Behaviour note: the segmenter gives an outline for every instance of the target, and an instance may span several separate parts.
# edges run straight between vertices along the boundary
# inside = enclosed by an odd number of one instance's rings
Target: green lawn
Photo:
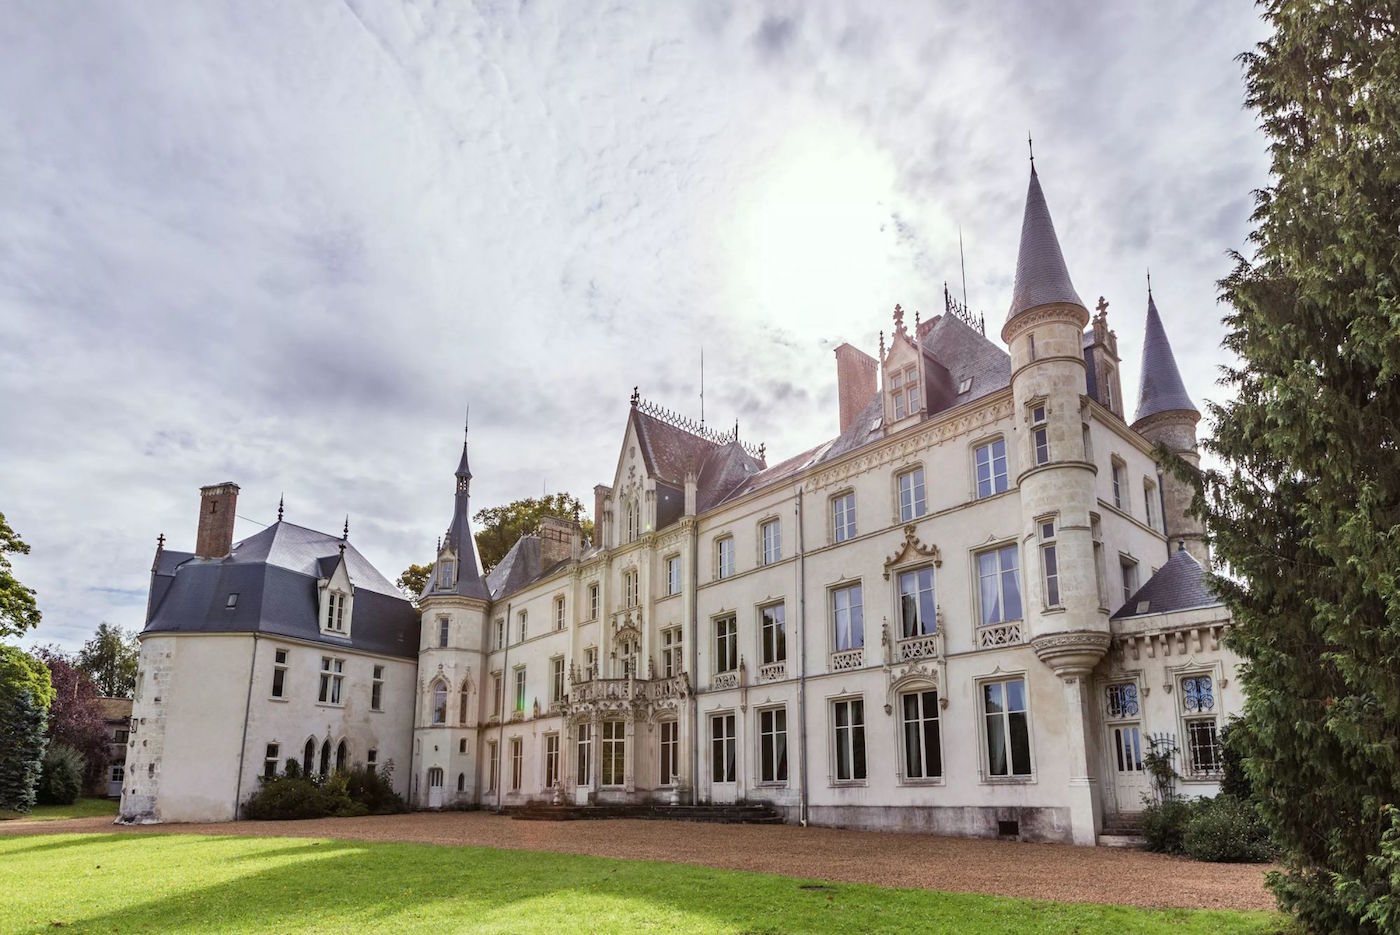
[[[1040,902],[848,884],[817,884],[776,876],[666,864],[543,853],[409,844],[373,844],[297,838],[257,838],[116,833],[99,835],[0,836],[0,932],[40,932],[61,926],[73,931],[351,931],[604,932],[627,931],[679,932],[900,931],[1006,933],[1267,933],[1283,931],[1283,917],[1269,913],[1162,910]]]
[[[115,818],[118,808],[118,802],[114,799],[90,798],[81,798],[71,805],[38,805],[30,813],[23,813],[0,811],[0,820],[54,820],[110,816]]]

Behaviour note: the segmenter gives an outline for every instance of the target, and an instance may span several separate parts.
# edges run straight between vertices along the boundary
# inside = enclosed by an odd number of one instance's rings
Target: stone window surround
[[[784,558],[782,527],[781,515],[777,513],[769,513],[760,517],[755,524],[756,545],[755,564],[760,567],[774,565],[780,563]],[[776,530],[776,554],[770,559],[766,553],[765,532],[771,523]]]
[[[1115,509],[1131,516],[1131,497],[1125,501],[1124,494],[1127,466],[1125,461],[1115,453],[1110,456],[1110,484],[1112,496],[1112,503]]]
[[[1192,772],[1189,768],[1187,722],[1191,720],[1203,720],[1211,715],[1192,715],[1185,712],[1180,697],[1182,679],[1205,674],[1210,677],[1215,700],[1214,715],[1218,739],[1224,705],[1224,693],[1228,686],[1222,661],[1199,662],[1193,654],[1180,664],[1166,667],[1167,680],[1164,686],[1171,696],[1178,732],[1178,754],[1181,759],[1181,768],[1178,781],[1188,783],[1218,783],[1220,779],[1218,773],[1206,774]]]
[[[543,732],[541,739],[540,780],[542,789],[548,790],[562,784],[562,762],[563,751],[560,730]],[[549,770],[549,763],[551,755],[550,746],[551,739],[554,744],[553,756],[554,760],[554,782],[550,783]]]
[[[710,616],[710,637],[709,646],[712,652],[710,667],[712,675],[726,674],[730,672],[737,672],[739,667],[738,630],[738,613],[733,610],[722,610]],[[727,668],[720,668],[721,661],[718,653],[719,624],[724,621],[730,621],[735,629],[732,640],[734,648],[734,666]]]
[[[703,745],[708,754],[704,775],[708,777],[711,786],[737,786],[742,780],[744,774],[741,768],[740,755],[742,744],[740,737],[740,728],[743,723],[743,719],[734,707],[725,707],[703,712],[706,733]],[[734,760],[733,764],[735,778],[733,781],[714,779],[714,740],[713,726],[715,719],[732,718],[734,734],[728,740],[732,743]]]
[[[970,483],[968,501],[971,502],[991,499],[1015,489],[1016,474],[1013,453],[1014,446],[1009,442],[1005,431],[998,430],[974,438],[968,442],[967,447]],[[983,447],[994,444],[998,439],[1004,443],[1004,456],[1006,468],[1006,488],[1000,491],[995,490],[984,496],[979,496],[977,453]],[[995,471],[992,475],[993,488],[995,486]]]
[[[974,629],[985,626],[999,626],[1007,623],[1024,622],[1026,606],[1026,585],[1024,571],[1024,554],[1017,536],[995,537],[968,550],[970,573],[970,584],[972,599],[972,620]],[[1017,585],[1020,592],[1021,615],[988,624],[983,624],[980,566],[979,561],[981,555],[1002,550],[1013,545],[1016,549],[1016,567]]]
[[[786,612],[786,596],[780,596],[775,598],[770,596],[761,601],[755,602],[754,607],[755,632],[756,640],[753,658],[759,661],[760,666],[772,664],[780,664],[788,662],[787,643],[790,634]],[[781,658],[774,659],[768,662],[764,662],[764,627],[763,614],[766,609],[778,606],[782,607],[783,622],[782,631],[784,639],[783,654]]]
[[[681,552],[673,551],[665,555],[662,560],[662,568],[664,569],[666,585],[662,596],[668,597],[680,594],[684,587],[685,576],[684,569],[681,565]],[[677,563],[678,576],[673,590],[671,575],[672,562]]]
[[[979,759],[978,765],[979,783],[983,785],[1033,785],[1038,783],[1038,759],[1036,755],[1036,738],[1031,686],[1028,669],[1023,668],[1004,670],[999,665],[988,674],[973,676],[975,694],[972,714],[975,719],[975,728],[978,739]],[[1030,771],[1028,775],[991,776],[990,771],[986,732],[986,719],[983,686],[988,683],[1009,681],[1020,678],[1026,686],[1026,716]]]
[[[734,536],[729,533],[722,533],[714,536],[712,552],[713,570],[712,580],[722,580],[734,577],[737,571],[737,557]],[[730,565],[726,573],[722,560],[723,543],[728,543],[731,559]]]
[[[1037,548],[1039,560],[1040,579],[1039,595],[1041,599],[1042,613],[1056,613],[1065,611],[1059,581],[1063,577],[1061,557],[1058,552],[1059,531],[1061,526],[1059,513],[1051,513],[1035,517]],[[1055,572],[1057,599],[1053,604],[1048,599],[1048,578],[1045,559],[1047,549],[1055,549]],[[1052,535],[1047,539],[1043,534],[1043,527],[1047,524],[1053,524]],[[1023,595],[1023,613],[1025,600]]]
[[[870,765],[868,734],[867,730],[870,725],[863,692],[842,691],[826,697],[829,730],[828,759],[828,788],[864,787],[869,785]],[[860,701],[862,705],[862,720],[861,725],[862,735],[866,737],[865,750],[865,778],[837,779],[838,770],[837,755],[838,741],[836,737],[836,717],[835,712],[837,704],[850,701]],[[852,764],[854,770],[854,758]]]
[[[921,459],[911,458],[898,465],[891,475],[892,501],[891,526],[898,527],[922,520],[930,513],[929,504],[926,463]],[[911,485],[911,517],[904,518],[901,511],[900,481],[904,477],[918,471],[923,489],[923,511],[916,510],[917,501],[913,499],[913,493]]]
[[[851,578],[844,578],[826,586],[825,614],[827,618],[826,631],[828,639],[828,659],[835,653],[853,651],[858,648],[864,650],[869,640],[869,630],[866,619],[866,603],[864,595],[863,577],[859,576]],[[862,621],[862,640],[860,646],[839,650],[836,635],[836,623],[835,592],[853,587],[860,587],[861,595]]]
[[[934,679],[923,677],[915,677],[900,682],[894,689],[896,707],[891,720],[895,734],[896,766],[896,784],[902,786],[942,786],[946,784],[947,764],[945,757],[944,701],[945,696]],[[906,755],[906,740],[904,726],[902,698],[906,695],[923,693],[929,691],[937,693],[938,703],[935,709],[939,726],[938,731],[940,774],[934,777],[909,778],[905,773]]]
[[[854,486],[848,485],[828,495],[828,506],[826,515],[827,533],[827,541],[829,545],[844,544],[855,540],[859,535],[859,509]],[[837,536],[837,525],[835,515],[837,501],[841,500],[847,497],[851,497],[852,530],[847,537],[838,541]]]
[[[788,705],[784,702],[755,706],[755,722],[758,728],[754,733],[755,748],[754,753],[755,757],[754,762],[757,767],[754,779],[755,786],[763,788],[780,789],[789,786],[793,772],[792,765],[792,745],[789,737],[790,733],[787,715]],[[765,781],[761,779],[763,749],[762,716],[764,712],[780,711],[784,711],[784,726],[783,730],[785,749],[789,759],[788,768],[788,779]]]
[[[896,641],[932,636],[938,629],[939,624],[938,583],[937,567],[940,563],[926,556],[920,555],[903,564],[891,566],[887,569],[889,573],[891,608],[889,637]],[[932,621],[926,621],[920,618],[919,623],[924,629],[920,633],[905,635],[903,631],[903,605],[899,579],[906,574],[915,574],[926,569],[930,570],[931,590],[934,606]],[[916,576],[916,597],[918,592]]]

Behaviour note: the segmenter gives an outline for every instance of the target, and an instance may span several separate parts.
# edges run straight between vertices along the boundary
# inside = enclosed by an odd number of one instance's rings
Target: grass
[[[413,844],[372,844],[329,840],[117,833],[98,835],[0,836],[0,932],[37,932],[63,927],[75,931],[352,931],[359,933],[417,930],[495,932],[831,932],[896,931],[1011,933],[1276,933],[1284,930],[1283,917],[1272,913],[1189,910],[1147,910],[1113,906],[1046,902],[839,883],[822,884],[763,874],[559,854]]]
[[[92,798],[80,798],[72,805],[36,805],[30,813],[0,811],[0,820],[56,820],[110,816],[116,818],[119,803],[114,799]]]

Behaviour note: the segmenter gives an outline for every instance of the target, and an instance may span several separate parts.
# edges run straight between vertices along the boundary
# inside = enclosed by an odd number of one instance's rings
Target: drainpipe
[[[243,720],[242,735],[240,744],[239,757],[234,806],[234,819],[238,820],[241,804],[241,783],[246,749],[247,733],[255,666],[258,634],[253,632],[253,647],[250,660],[250,668],[247,695],[245,699],[245,715]]]
[[[806,828],[808,820],[808,768],[806,694],[806,660],[805,611],[806,607],[805,576],[804,500],[805,488],[799,485],[796,512],[797,517],[799,590],[798,597],[799,694],[798,699],[799,710],[798,714],[800,738],[799,761],[799,824]]]
[[[691,805],[698,805],[699,765],[698,757],[700,742],[699,734],[698,703],[699,682],[698,677],[698,636],[699,632],[698,613],[698,516],[692,517],[691,534],[691,573],[690,602],[691,622],[690,657],[691,688],[692,756],[692,776]]]
[[[504,654],[501,676],[502,691],[501,708],[499,716],[496,768],[497,798],[496,809],[498,813],[502,811],[503,779],[504,740],[503,736],[505,719],[504,713],[506,696],[509,688],[505,682],[505,677],[508,672],[510,638],[509,634],[512,623],[512,603],[508,600],[503,630]],[[488,771],[490,765],[488,760]]]

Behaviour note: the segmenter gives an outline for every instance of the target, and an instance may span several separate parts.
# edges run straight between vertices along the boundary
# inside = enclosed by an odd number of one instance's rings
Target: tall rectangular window
[[[902,694],[900,698],[904,748],[904,774],[906,779],[932,779],[942,776],[938,696],[936,691],[920,691]]]
[[[673,555],[666,558],[666,595],[680,594],[682,588],[681,565],[681,556]]]
[[[670,786],[675,784],[679,774],[679,739],[678,720],[662,721],[660,727],[660,774],[659,783],[663,786]]]
[[[1096,514],[1090,514],[1092,538],[1098,600],[1101,608],[1108,608],[1108,591],[1103,538],[1100,517]]]
[[[563,701],[565,685],[565,661],[563,656],[551,657],[551,689],[550,700],[551,704],[557,704]]]
[[[982,688],[988,759],[988,775],[994,777],[1027,776],[1031,775],[1030,746],[1027,713],[1027,697],[1024,679],[1016,679],[983,683]]]
[[[564,630],[566,626],[566,605],[564,596],[555,597],[554,604],[555,631],[560,631]]]
[[[279,764],[280,748],[279,744],[275,743],[266,744],[263,776],[270,779],[276,776]]]
[[[1038,522],[1044,584],[1044,600],[1047,607],[1060,607],[1058,563],[1055,520],[1051,519]]]
[[[382,710],[384,675],[384,665],[374,665],[373,672],[371,692],[371,709],[377,711]]]
[[[736,748],[735,717],[732,713],[712,716],[710,720],[712,749],[711,754],[711,763],[712,781],[716,783],[732,783],[736,781]]]
[[[661,631],[662,647],[663,677],[668,678],[674,677],[684,671],[682,632],[681,627],[672,627]]]
[[[501,672],[497,671],[492,673],[493,697],[493,713],[499,716],[503,710],[503,677]]]
[[[985,626],[1022,618],[1022,612],[1018,568],[1018,551],[1016,545],[1012,544],[977,553],[981,624]]]
[[[625,784],[625,723],[621,721],[602,721],[602,786],[619,786]]]
[[[1158,497],[1156,484],[1145,478],[1143,484],[1145,509],[1144,513],[1146,524],[1153,529],[1158,529],[1157,508]]]
[[[439,569],[439,587],[443,589],[447,589],[452,587],[454,581],[455,567],[455,562],[451,559],[444,559],[440,562]]]
[[[525,709],[526,693],[526,669],[523,665],[514,669],[515,689],[514,710],[518,713],[523,713]]]
[[[900,521],[907,522],[923,515],[926,511],[924,473],[922,466],[898,474],[899,508]]]
[[[831,602],[835,647],[838,652],[863,647],[864,643],[862,596],[862,589],[860,584],[831,589]]]
[[[593,782],[592,767],[592,739],[591,724],[584,723],[577,726],[577,740],[576,744],[577,760],[577,768],[576,783],[581,786],[592,786]]]
[[[586,680],[592,680],[598,676],[597,653],[597,647],[587,647],[584,652],[584,674]]]
[[[493,649],[499,650],[503,647],[505,635],[505,623],[504,618],[498,618],[495,622],[495,632],[493,642]]]
[[[520,610],[517,615],[518,625],[518,641],[522,642],[527,639],[528,612],[524,610]]]
[[[639,601],[639,583],[638,574],[635,569],[630,569],[623,572],[622,576],[625,604],[627,608],[636,607]]]
[[[449,645],[450,625],[449,617],[441,615],[438,619],[438,648],[444,648]]]
[[[1006,491],[1008,484],[1005,438],[998,438],[980,446],[975,449],[975,461],[977,488],[977,496],[981,498]]]
[[[1180,678],[1179,694],[1181,709],[1184,718],[1186,767],[1188,773],[1197,776],[1215,775],[1223,768],[1223,755],[1219,737],[1216,713],[1216,703],[1213,679],[1209,674],[1196,674]]]
[[[856,505],[854,492],[849,492],[832,498],[833,539],[837,543],[846,541],[856,536]]]
[[[760,608],[762,655],[762,665],[786,661],[785,604],[777,603]]]
[[[926,567],[899,572],[898,579],[901,637],[905,639],[931,634],[936,631],[936,609],[933,567]]]
[[[760,528],[763,563],[765,565],[775,563],[782,558],[781,527],[779,519],[765,521]]]
[[[866,765],[863,708],[863,699],[844,699],[833,703],[834,752],[835,756],[835,777],[838,782],[860,781],[866,779]]]
[[[892,394],[894,420],[903,419],[907,413],[903,370],[890,375],[890,390]]]
[[[271,698],[285,698],[288,649],[275,649],[274,654],[274,665],[271,689]]]
[[[544,780],[545,788],[555,788],[559,783],[559,759],[560,751],[559,744],[560,738],[558,733],[551,733],[544,736]]]
[[[1036,466],[1048,463],[1049,459],[1047,408],[1043,405],[1033,406],[1031,416],[1031,438]]]
[[[344,665],[344,659],[329,657],[321,657],[321,670],[318,702],[337,705],[341,703]]]
[[[735,549],[733,537],[725,537],[718,540],[716,544],[716,578],[723,578],[731,577],[735,572]]]
[[[773,708],[759,711],[760,733],[760,781],[766,783],[782,783],[788,781],[788,759],[786,739],[786,708]]]
[[[499,751],[497,742],[493,740],[487,742],[488,760],[488,792],[496,792],[498,787],[499,765]]]
[[[1111,460],[1111,475],[1113,502],[1115,508],[1124,510],[1124,475],[1125,465],[1115,457]]]
[[[589,612],[589,619],[593,620],[597,620],[599,616],[599,587],[597,583],[591,583],[588,588]]]
[[[1122,582],[1122,601],[1126,604],[1139,587],[1138,576],[1138,563],[1125,557],[1120,557],[1120,566]]]
[[[729,672],[738,669],[737,636],[737,620],[733,614],[715,620],[715,649],[714,672],[719,673]]]
[[[511,738],[511,791],[520,791],[523,781],[523,739],[519,737]]]

